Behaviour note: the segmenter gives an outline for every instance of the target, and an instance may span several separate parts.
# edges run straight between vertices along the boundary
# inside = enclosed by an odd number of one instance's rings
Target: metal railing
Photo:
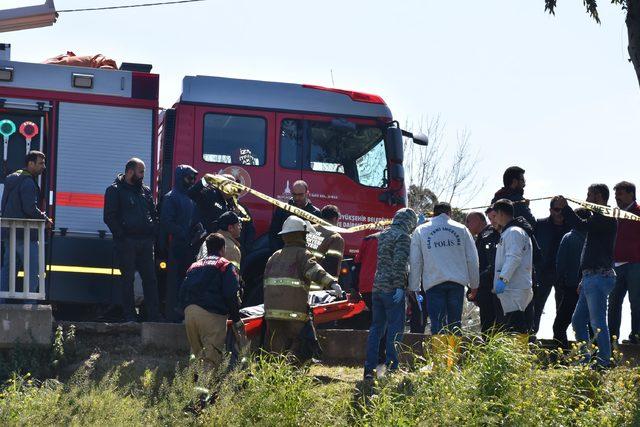
[[[4,252],[8,251],[8,266],[4,262],[0,262],[0,299],[13,299],[42,300],[46,299],[45,286],[45,220],[28,219],[0,218],[0,243],[4,237]],[[38,280],[36,292],[30,292],[31,272],[31,230],[37,231],[37,244]],[[22,230],[23,248],[22,259],[23,287],[22,291],[16,291],[17,234],[17,230]],[[8,290],[2,290],[7,285],[1,282],[7,281],[5,268],[8,268]],[[2,260],[6,260],[6,254]]]

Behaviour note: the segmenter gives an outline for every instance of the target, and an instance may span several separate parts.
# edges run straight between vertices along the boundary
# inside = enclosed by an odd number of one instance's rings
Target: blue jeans
[[[452,282],[444,282],[431,288],[426,291],[426,304],[429,317],[431,321],[431,335],[442,334],[447,328],[449,331],[460,330],[465,290],[465,286]]]
[[[615,284],[615,277],[599,275],[585,275],[582,280],[578,302],[572,318],[572,323],[577,341],[589,342],[590,338],[589,329],[590,324],[596,334],[596,340],[598,348],[598,363],[603,366],[609,366],[611,355],[611,345],[609,331],[607,324],[607,305],[608,297]]]
[[[405,313],[405,301],[404,297],[399,303],[393,303],[393,298],[394,292],[373,292],[372,297],[373,318],[369,331],[367,343],[367,353],[365,365],[365,374],[373,372],[377,365],[380,341],[385,330],[387,330],[386,341],[386,364],[389,369],[397,369],[398,365],[398,355],[395,346],[396,343],[401,341],[404,329]]]
[[[617,339],[621,338],[620,333],[621,320],[623,301],[628,291],[631,310],[631,333],[629,338],[634,343],[638,341],[638,334],[640,334],[640,263],[627,263],[615,268],[616,274],[616,281],[615,286],[609,297],[608,321],[611,337],[616,336]]]
[[[38,261],[38,245],[36,241],[31,241],[29,247],[29,292],[38,292],[38,272],[39,268]],[[10,254],[8,248],[8,239],[4,241],[4,252],[2,262],[2,270],[0,276],[0,290],[5,291],[9,290],[9,272]],[[16,274],[23,266],[24,242],[22,238],[16,239]],[[0,302],[4,302],[1,298]],[[16,289],[18,289],[17,284],[16,285]]]

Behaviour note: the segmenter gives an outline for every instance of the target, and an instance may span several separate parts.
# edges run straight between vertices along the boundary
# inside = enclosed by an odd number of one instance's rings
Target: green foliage
[[[0,381],[4,381],[11,377],[15,374],[22,375],[29,373],[41,378],[55,375],[58,369],[75,356],[76,352],[75,328],[72,324],[65,332],[62,326],[58,326],[54,334],[54,342],[50,348],[32,345],[17,344],[13,349],[0,353]]]
[[[114,367],[98,379],[91,363],[84,363],[71,379],[64,384],[56,380],[37,381],[28,374],[15,374],[0,387],[0,425],[124,425],[319,426],[510,425],[514,426],[555,425],[581,426],[602,425],[636,425],[640,419],[640,369],[621,366],[601,373],[588,366],[565,366],[543,363],[548,352],[509,336],[499,334],[482,341],[476,337],[467,337],[453,365],[444,364],[442,353],[425,344],[424,354],[415,355],[409,370],[384,377],[369,385],[354,381],[361,371],[352,368],[322,368],[324,375],[317,375],[318,368],[292,366],[283,358],[257,354],[244,369],[226,372],[226,368],[214,371],[199,363],[176,367],[173,379],[159,378],[156,369],[150,369],[127,378],[127,362]],[[351,381],[337,379],[350,369]]]
[[[600,17],[599,17],[597,1],[595,0],[582,0],[588,14],[598,23],[600,23]],[[557,5],[557,0],[545,0],[545,10],[554,15],[555,15],[555,9]],[[614,4],[621,5],[623,9],[627,9],[628,0],[611,0],[611,3]]]

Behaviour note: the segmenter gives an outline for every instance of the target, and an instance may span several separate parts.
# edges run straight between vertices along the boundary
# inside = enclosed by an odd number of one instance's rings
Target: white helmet
[[[296,216],[292,215],[285,220],[282,230],[278,235],[288,234],[294,232],[311,232],[315,233],[316,231],[309,222],[302,219]]]

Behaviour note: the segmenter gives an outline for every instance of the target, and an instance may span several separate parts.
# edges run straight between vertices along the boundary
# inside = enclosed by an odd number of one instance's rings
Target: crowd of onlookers
[[[502,188],[496,192],[491,205],[484,211],[467,212],[464,225],[452,219],[452,207],[447,203],[435,203],[432,218],[419,226],[417,213],[407,208],[397,211],[390,228],[364,240],[357,259],[361,273],[374,277],[372,290],[366,289],[366,300],[372,311],[365,375],[371,375],[378,362],[380,337],[386,331],[386,366],[391,369],[397,366],[395,344],[402,336],[406,298],[411,306],[411,332],[422,332],[428,317],[432,334],[459,334],[465,296],[479,307],[482,332],[503,331],[519,334],[525,339],[536,336],[550,291],[554,289],[556,308],[552,334],[560,347],[568,348],[567,329],[572,324],[577,342],[597,344],[597,361],[600,366],[610,366],[611,344],[619,339],[622,305],[628,291],[631,305],[631,334],[627,342],[638,343],[640,324],[640,222],[629,219],[616,219],[604,215],[596,209],[571,208],[563,196],[550,197],[549,217],[535,219],[524,195],[525,182],[524,169],[510,166],[504,173]],[[624,181],[614,185],[615,201],[619,209],[638,215],[640,210],[636,202],[635,185]],[[586,201],[592,204],[607,206],[610,194],[606,184],[594,184],[588,187]],[[377,241],[377,256],[375,270],[366,258],[371,256],[371,248]]]
[[[562,195],[550,198],[548,218],[535,219],[524,196],[525,170],[512,166],[504,172],[502,185],[485,211],[468,211],[463,224],[452,219],[454,209],[447,203],[436,203],[431,213],[417,213],[409,208],[398,209],[389,228],[364,238],[355,260],[355,289],[370,309],[370,329],[365,374],[370,374],[378,363],[383,336],[388,368],[394,369],[398,364],[395,345],[404,331],[407,300],[411,309],[411,332],[423,332],[428,318],[432,334],[459,334],[465,297],[479,307],[481,332],[501,330],[529,337],[537,335],[549,294],[554,290],[556,311],[553,326],[554,339],[564,348],[568,347],[567,328],[572,324],[577,341],[597,343],[598,364],[609,366],[612,342],[619,340],[622,304],[628,292],[631,308],[631,333],[627,342],[639,343],[640,324],[640,221],[608,217],[592,205],[607,206],[610,195],[606,184],[594,184],[587,187],[587,206],[572,209]],[[335,229],[290,221],[291,212],[276,208],[266,240],[257,246],[251,215],[234,194],[207,184],[193,167],[184,164],[176,168],[172,190],[161,198],[161,210],[156,205],[150,189],[143,184],[145,165],[140,159],[132,158],[105,193],[104,220],[113,236],[121,277],[121,320],[182,321],[187,304],[194,299],[180,290],[183,283],[213,281],[207,268],[223,257],[241,282],[242,277],[261,279],[267,259],[294,237],[313,229],[317,245],[313,248],[318,267],[313,262],[306,267],[329,274],[326,281],[337,292],[342,292],[338,283],[345,242]],[[45,170],[45,155],[34,150],[26,156],[24,169],[7,176],[1,206],[4,217],[44,219],[49,226],[53,223],[38,207],[37,177]],[[303,180],[293,184],[290,204],[337,226],[341,214],[332,204],[318,210],[309,199],[309,188]],[[618,209],[640,216],[634,184],[624,181],[613,186]],[[221,293],[210,301],[212,313],[237,320],[240,303]],[[285,271],[300,260],[286,259],[276,274],[276,282],[286,276],[291,288],[309,278]],[[160,290],[157,282],[155,258],[159,253],[168,258],[166,287]],[[144,291],[144,313],[136,313],[133,286],[135,272],[140,274]],[[8,253],[5,249],[0,289],[8,290]],[[30,260],[30,291],[37,287],[37,261]],[[260,280],[255,299],[261,303],[263,286]],[[34,235],[30,256],[37,255],[37,240]],[[17,263],[21,264],[22,249],[16,248]],[[201,274],[196,270],[188,278],[188,273],[200,264]],[[228,267],[216,264],[225,273]],[[240,282],[232,288],[244,289]],[[260,271],[250,271],[257,264]]]

